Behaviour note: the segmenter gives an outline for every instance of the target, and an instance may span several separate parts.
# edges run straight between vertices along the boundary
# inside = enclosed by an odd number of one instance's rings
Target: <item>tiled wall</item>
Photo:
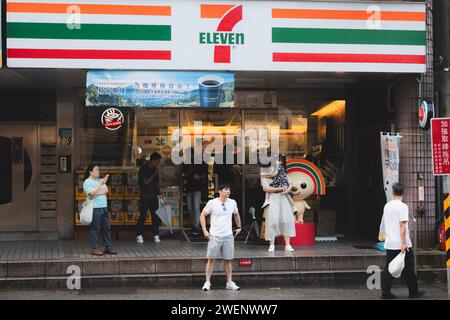
[[[427,21],[427,74],[423,76],[404,78],[395,86],[395,104],[397,109],[397,113],[395,121],[396,131],[403,134],[400,150],[400,180],[406,187],[406,194],[404,199],[413,214],[417,217],[417,240],[418,246],[425,247],[433,247],[436,243],[435,212],[435,181],[432,171],[431,153],[430,132],[421,130],[419,126],[417,117],[418,105],[420,98],[434,100],[433,77],[433,47],[432,18],[429,11]],[[419,185],[418,174],[423,174],[423,184],[425,188],[425,202],[419,202],[418,197]],[[423,216],[417,215],[417,208],[422,207],[426,210]],[[414,234],[414,224],[410,223],[412,237]]]

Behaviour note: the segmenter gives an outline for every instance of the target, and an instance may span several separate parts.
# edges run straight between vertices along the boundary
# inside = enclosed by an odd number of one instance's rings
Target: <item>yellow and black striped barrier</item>
[[[446,263],[447,267],[450,267],[450,194],[446,194],[444,201],[444,212],[445,228],[446,248]]]

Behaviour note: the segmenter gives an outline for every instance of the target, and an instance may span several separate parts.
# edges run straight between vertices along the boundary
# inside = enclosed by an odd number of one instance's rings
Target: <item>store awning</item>
[[[197,0],[176,0],[150,3],[144,0],[129,2],[124,0],[106,1],[95,4],[88,0],[77,3],[63,3],[59,0],[48,0],[45,4],[30,0],[7,0],[7,66],[17,68],[127,69],[164,70],[294,71],[315,72],[425,73],[426,69],[426,8],[424,3],[403,2],[389,2],[255,1],[225,2],[221,4],[213,4]]]

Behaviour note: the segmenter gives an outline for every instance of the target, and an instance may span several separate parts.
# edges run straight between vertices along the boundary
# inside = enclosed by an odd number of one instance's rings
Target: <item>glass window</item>
[[[179,126],[179,110],[171,110],[139,109],[130,108],[121,110],[124,116],[124,124],[119,130],[108,130],[104,128],[101,122],[101,117],[104,109],[91,108],[84,111],[83,122],[80,131],[80,166],[86,166],[92,161],[99,163],[102,166],[117,166],[121,167],[136,166],[144,158],[148,158],[152,152],[157,152],[161,154],[166,163],[170,156],[173,145],[171,139],[172,132]]]
[[[229,183],[232,187],[233,196],[238,200],[241,198],[242,182],[242,171],[237,159],[238,150],[237,139],[238,133],[241,127],[241,110],[235,110],[207,111],[203,110],[182,110],[183,141],[190,141],[183,146],[193,146],[202,144],[203,154],[208,155],[207,161],[209,166],[213,166],[212,174],[210,176],[208,196],[213,198],[219,184],[224,183]],[[195,132],[194,128],[196,121],[198,125]]]

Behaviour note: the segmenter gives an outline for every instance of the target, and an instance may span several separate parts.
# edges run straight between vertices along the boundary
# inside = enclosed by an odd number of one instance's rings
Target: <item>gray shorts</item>
[[[210,240],[209,240],[207,249],[207,253],[206,257],[209,259],[213,259],[234,260],[234,238],[231,234],[230,236],[221,237],[217,236],[210,236]]]

